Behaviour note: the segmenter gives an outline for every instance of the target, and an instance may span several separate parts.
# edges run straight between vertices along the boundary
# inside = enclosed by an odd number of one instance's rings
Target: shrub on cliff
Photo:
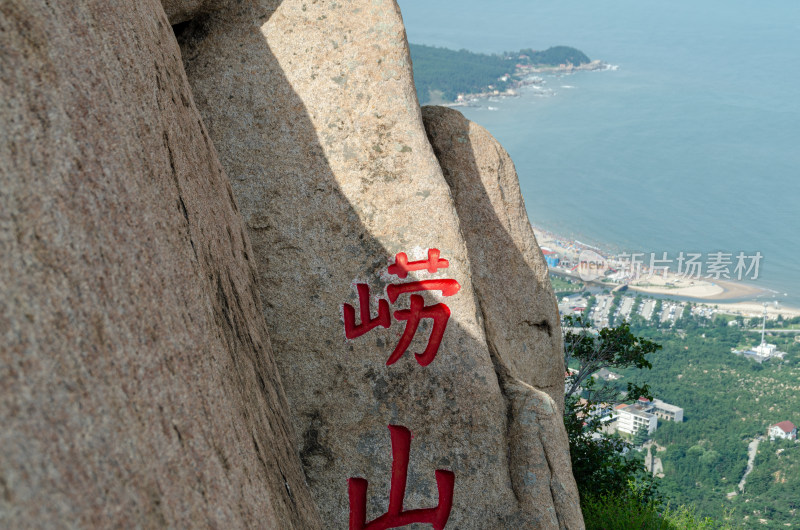
[[[611,495],[587,495],[582,501],[582,508],[586,530],[628,530],[632,528],[646,530],[723,530],[734,528],[727,522],[720,522],[707,517],[703,518],[697,516],[692,508],[681,506],[673,508],[669,505],[661,509],[655,502],[641,503],[637,499],[627,496],[620,497]]]

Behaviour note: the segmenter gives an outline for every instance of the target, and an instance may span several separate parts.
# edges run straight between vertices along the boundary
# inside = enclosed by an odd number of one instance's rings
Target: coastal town
[[[726,269],[719,262],[705,263],[692,275],[678,273],[681,263],[667,263],[669,257],[662,254],[659,267],[653,267],[648,256],[606,252],[599,247],[535,228],[536,235],[549,270],[565,332],[598,334],[600,330],[627,322],[641,330],[646,328],[659,332],[661,337],[672,336],[681,342],[679,349],[689,351],[688,332],[705,339],[704,330],[713,323],[738,332],[744,337],[726,354],[731,363],[735,357],[747,358],[754,370],[761,370],[762,365],[775,366],[787,363],[787,350],[795,351],[800,341],[800,311],[764,298],[764,292],[750,283],[737,281],[737,259],[733,254]],[[624,389],[632,374],[623,370],[603,368],[592,375],[592,388],[615,388],[617,397],[599,402],[581,397],[578,401],[579,418],[599,426],[590,434],[594,438],[617,436],[633,444],[634,451],[643,456],[646,470],[655,477],[662,478],[674,468],[662,461],[670,445],[660,441],[655,432],[666,424],[680,424],[687,420],[685,409],[694,405],[682,391],[670,393],[671,398],[654,394],[651,398],[628,395]],[[742,493],[748,476],[755,466],[755,458],[760,442],[797,441],[796,411],[777,413],[774,406],[761,411],[771,422],[752,438],[748,447],[749,464],[736,488],[724,493],[729,500]],[[745,256],[742,275],[757,276],[758,257]],[[578,369],[568,366],[565,375],[565,391],[568,395],[578,376]],[[579,387],[575,396],[598,395]],[[585,328],[573,327],[577,323],[583,322]]]
[[[615,253],[535,227],[534,231],[552,275],[584,285],[583,291],[592,294],[601,294],[608,290],[611,298],[618,293],[624,293],[621,305],[615,308],[623,318],[629,318],[634,312],[633,302],[638,295],[650,297],[635,310],[647,320],[651,320],[658,299],[662,301],[658,316],[662,321],[675,320],[690,303],[694,313],[709,317],[717,313],[748,318],[761,317],[766,309],[767,319],[800,317],[800,308],[791,307],[770,296],[769,292],[755,285],[759,272],[758,267],[763,256],[757,253],[750,255],[732,252],[727,254],[719,252],[704,255],[681,252],[670,256],[667,252]],[[608,322],[608,311],[598,313],[598,320]],[[605,298],[598,298],[597,302],[604,308],[611,308]],[[576,306],[588,301],[575,298]]]

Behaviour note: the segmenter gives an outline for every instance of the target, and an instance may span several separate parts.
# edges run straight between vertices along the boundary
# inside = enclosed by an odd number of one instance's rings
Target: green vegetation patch
[[[800,346],[789,336],[773,336],[768,339],[788,354],[784,360],[772,359],[761,364],[731,353],[731,348],[747,343],[754,344],[760,337],[737,326],[727,326],[728,319],[717,316],[713,321],[684,314],[675,325],[683,330],[683,337],[674,329],[656,329],[653,325],[633,326],[634,332],[658,341],[664,348],[652,357],[652,369],[646,373],[627,369],[619,370],[626,380],[638,384],[647,383],[655,396],[685,409],[685,421],[679,424],[661,420],[653,439],[668,449],[656,455],[662,460],[665,477],[657,482],[659,491],[676,502],[692,506],[700,513],[720,519],[727,515],[738,524],[756,524],[770,529],[800,522],[800,444],[761,441],[753,472],[748,477],[743,493],[736,488],[747,466],[747,444],[758,436],[764,437],[769,426],[783,420],[800,423]],[[787,449],[781,453],[775,454],[782,447]]]

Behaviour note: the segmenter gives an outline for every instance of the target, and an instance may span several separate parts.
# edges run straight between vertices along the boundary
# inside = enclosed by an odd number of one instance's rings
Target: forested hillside
[[[729,326],[726,318],[719,316],[713,321],[688,314],[676,322],[674,327],[657,328],[634,318],[634,332],[663,344],[663,350],[652,356],[653,369],[648,371],[624,370],[620,382],[648,382],[656,397],[685,409],[685,422],[677,423],[660,421],[653,439],[667,450],[656,453],[663,463],[664,477],[659,481],[661,491],[680,503],[695,506],[700,513],[721,518],[727,510],[739,524],[754,523],[774,528],[800,524],[800,443],[761,440],[753,472],[748,477],[742,493],[737,486],[746,469],[748,443],[760,436],[764,439],[769,426],[784,420],[800,423],[800,344],[789,334],[771,336],[767,339],[788,353],[784,360],[774,359],[759,364],[749,359],[731,354],[731,348],[755,345],[761,336],[739,326]]]

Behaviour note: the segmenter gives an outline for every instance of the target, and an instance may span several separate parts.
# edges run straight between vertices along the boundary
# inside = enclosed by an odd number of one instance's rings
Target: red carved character
[[[387,361],[387,366],[395,363],[405,352],[409,346],[417,330],[421,318],[431,318],[434,322],[426,350],[421,354],[415,353],[416,360],[422,366],[426,366],[432,362],[438,351],[450,314],[450,310],[445,304],[439,303],[432,306],[425,306],[423,297],[419,295],[410,295],[410,309],[395,311],[394,315],[397,320],[406,320],[406,325],[403,334],[395,349]]]
[[[348,339],[354,339],[364,334],[379,325],[385,328],[389,328],[391,323],[390,319],[389,306],[387,300],[379,300],[378,315],[375,319],[371,319],[370,315],[369,286],[366,284],[357,284],[357,289],[359,298],[361,325],[355,326],[355,309],[349,304],[344,304],[343,309],[345,329],[345,334]]]
[[[449,261],[445,259],[439,259],[440,251],[437,249],[428,249],[428,260],[422,261],[409,262],[406,254],[402,252],[395,255],[395,264],[388,266],[388,273],[392,275],[396,275],[402,279],[406,278],[408,271],[426,270],[431,273],[436,273],[438,269],[449,268]]]
[[[385,364],[390,365],[398,361],[407,350],[415,335],[421,319],[428,318],[433,319],[433,326],[426,349],[421,353],[415,353],[415,358],[420,365],[426,366],[432,362],[438,352],[450,314],[448,306],[442,303],[426,306],[422,296],[413,294],[410,297],[410,309],[394,311],[394,319],[406,321],[406,326],[398,344]],[[365,284],[357,284],[359,299],[361,324],[355,325],[355,310],[353,306],[345,303],[343,307],[345,334],[348,339],[354,339],[379,326],[389,328],[391,324],[388,303],[382,299],[378,301],[378,316],[373,319],[370,314],[369,286]],[[403,283],[389,284],[386,289],[389,302],[394,303],[401,294],[436,290],[446,297],[456,294],[460,289],[458,282],[452,279],[432,279]],[[388,267],[388,272],[405,279],[410,271],[426,270],[432,273],[450,266],[448,260],[439,259],[439,249],[428,249],[428,260],[409,262],[406,254],[401,252],[395,255],[395,263]]]
[[[348,486],[350,509],[349,530],[382,530],[396,528],[414,523],[424,523],[431,524],[435,530],[443,530],[449,518],[453,502],[455,476],[453,472],[445,470],[435,470],[435,476],[439,498],[437,506],[433,508],[404,510],[403,505],[406,487],[410,452],[411,432],[403,426],[389,425],[393,459],[389,498],[389,506],[386,513],[367,523],[366,518],[366,507],[368,480],[361,478],[349,478]]]

